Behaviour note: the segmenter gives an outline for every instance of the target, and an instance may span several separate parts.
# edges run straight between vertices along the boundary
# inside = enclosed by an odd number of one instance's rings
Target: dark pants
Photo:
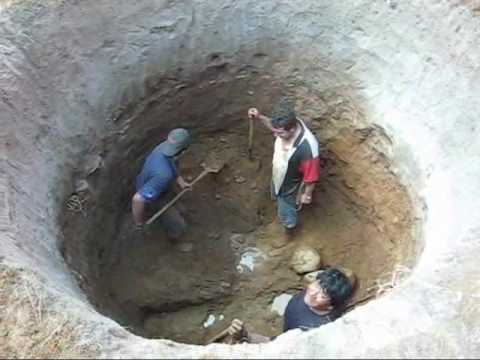
[[[186,222],[180,210],[181,206],[178,202],[173,206],[172,206],[155,221],[159,223],[165,231],[168,238],[173,239],[177,239],[181,237],[186,230],[187,226]],[[165,197],[152,204],[148,204],[148,208],[149,218],[154,215],[157,211],[161,209],[168,203],[169,199]]]

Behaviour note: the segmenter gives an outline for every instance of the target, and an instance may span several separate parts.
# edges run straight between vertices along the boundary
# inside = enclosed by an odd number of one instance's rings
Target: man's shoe
[[[289,240],[293,239],[293,238],[295,235],[296,231],[296,227],[288,228],[289,227],[284,227],[284,233],[285,237]]]
[[[284,229],[283,234],[280,235],[272,239],[272,247],[277,248],[281,248],[287,245],[292,241],[295,235],[295,228],[288,228],[284,227]]]

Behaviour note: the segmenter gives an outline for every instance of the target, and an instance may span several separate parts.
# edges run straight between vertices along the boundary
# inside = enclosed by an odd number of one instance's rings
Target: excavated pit
[[[479,10],[474,1],[270,1],[139,1],[11,0],[0,2],[0,111],[3,120],[0,130],[0,302],[2,306],[0,353],[1,357],[264,358],[347,358],[474,357],[480,354],[478,256],[480,245],[479,176],[480,172],[478,112]],[[283,95],[294,97],[298,114],[316,132],[322,146],[323,173],[315,197],[315,205],[301,211],[302,230],[294,243],[278,249],[274,205],[268,198],[272,139],[267,132],[256,127],[253,162],[247,159],[247,109],[253,105],[268,113]],[[276,296],[295,293],[303,282],[287,267],[291,252],[300,244],[309,244],[322,254],[324,264],[352,268],[359,280],[352,310],[333,323],[308,332],[291,331],[262,346],[197,345],[237,316],[254,330],[269,336],[279,334],[281,318],[270,310]],[[191,177],[199,173],[202,160],[212,151],[222,155],[227,164],[221,173],[207,177],[182,201],[190,230],[178,244],[168,242],[157,224],[143,237],[133,233],[129,209],[135,177],[146,154],[177,125],[191,129],[194,143],[181,162],[181,170]]]
[[[288,266],[293,251],[301,245],[308,245],[319,251],[324,265],[348,267],[357,275],[358,285],[352,304],[374,298],[380,291],[379,284],[387,284],[399,267],[411,266],[414,261],[414,216],[411,201],[405,188],[392,172],[385,152],[391,141],[382,128],[368,124],[360,108],[335,92],[318,92],[297,81],[294,88],[266,73],[238,72],[225,61],[218,66],[218,55],[211,69],[189,83],[170,80],[168,87],[148,96],[148,101],[125,110],[117,123],[131,128],[125,132],[104,159],[98,154],[82,165],[74,180],[81,187],[65,199],[62,252],[71,268],[78,274],[80,283],[99,310],[141,336],[163,338],[188,343],[201,344],[236,318],[240,318],[259,333],[272,336],[281,334],[282,317],[271,309],[274,299],[283,293],[294,294],[302,288],[302,278]],[[294,240],[284,246],[281,227],[275,219],[275,205],[269,194],[273,137],[257,123],[252,160],[247,157],[248,125],[245,114],[249,106],[258,106],[268,112],[282,96],[296,97],[299,116],[315,131],[321,143],[322,178],[315,194],[315,202],[301,211],[301,230]],[[193,135],[193,145],[180,161],[180,170],[190,181],[202,171],[201,163],[214,155],[226,164],[220,173],[210,175],[199,183],[178,205],[189,225],[187,232],[176,242],[167,240],[160,223],[153,223],[144,234],[137,232],[132,222],[130,207],[134,179],[147,152],[165,137],[171,126],[189,127]],[[167,124],[156,127],[157,118],[165,120]],[[72,200],[81,203],[81,207],[71,208]]]

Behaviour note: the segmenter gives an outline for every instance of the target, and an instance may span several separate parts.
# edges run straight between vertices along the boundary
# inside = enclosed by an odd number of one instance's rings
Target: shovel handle
[[[211,344],[220,340],[230,334],[228,333],[229,327],[219,333],[213,336],[209,339],[206,341],[205,345]]]
[[[254,121],[253,117],[249,117],[249,131],[248,146],[248,150],[249,158],[252,158],[253,138],[254,134]]]
[[[146,221],[146,225],[149,225],[164,213],[180,199],[186,192],[191,191],[191,187],[189,187],[184,189],[180,192],[161,209],[154,214],[151,218]],[[191,186],[192,186],[213,170],[209,169],[205,169],[192,181]]]
[[[213,170],[206,168],[208,169],[205,169],[192,181],[190,185],[193,186],[195,184],[209,173],[214,171],[211,171]]]

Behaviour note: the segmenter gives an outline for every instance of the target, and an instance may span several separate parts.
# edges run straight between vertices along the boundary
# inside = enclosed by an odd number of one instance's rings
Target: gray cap
[[[190,145],[190,135],[187,129],[181,128],[176,128],[171,131],[168,135],[167,140],[161,143],[160,146],[162,153],[167,156],[174,156],[182,150],[186,148]]]

